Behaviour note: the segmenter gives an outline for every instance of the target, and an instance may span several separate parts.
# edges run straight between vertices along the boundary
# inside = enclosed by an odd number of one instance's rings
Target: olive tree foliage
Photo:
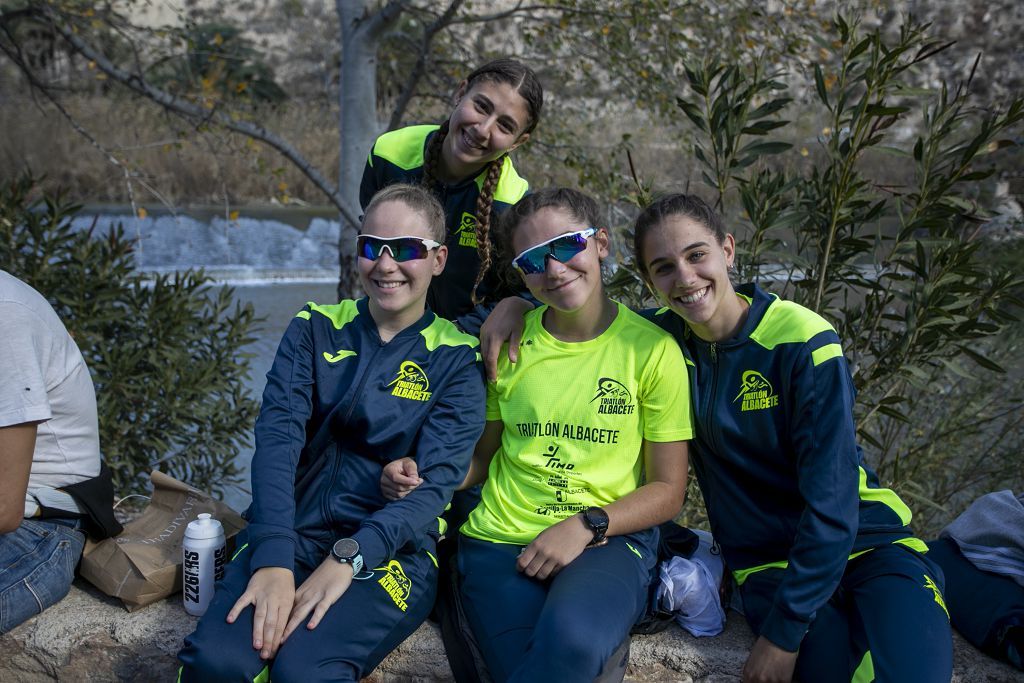
[[[150,470],[158,469],[200,488],[218,492],[240,481],[236,455],[249,441],[258,407],[245,385],[251,356],[242,349],[254,340],[254,313],[250,304],[234,304],[230,287],[215,288],[200,269],[148,278],[134,270],[133,243],[119,227],[103,236],[73,229],[70,223],[79,209],[59,196],[39,197],[34,178],[24,176],[0,186],[0,262],[5,270],[37,289],[51,303],[81,351],[91,373],[96,391],[101,451],[112,472],[116,491],[121,495],[145,490]]]
[[[858,435],[884,482],[917,503],[927,530],[980,494],[997,487],[1023,486],[1020,367],[1007,374],[997,359],[1017,356],[1006,341],[1022,280],[1012,270],[994,267],[984,255],[984,227],[991,214],[977,200],[985,181],[1007,162],[1024,119],[1024,100],[1019,95],[980,107],[971,97],[971,71],[959,83],[944,82],[932,90],[914,87],[913,73],[950,46],[910,18],[894,37],[862,27],[838,14],[818,41],[822,58],[805,73],[823,127],[815,142],[799,148],[782,136],[797,86],[762,61],[734,62],[708,57],[686,63],[686,83],[675,103],[694,136],[689,151],[699,166],[706,196],[720,208],[738,237],[738,280],[754,281],[825,316],[839,331],[858,391],[856,421]],[[618,273],[616,287],[638,293],[640,284],[630,263]],[[639,181],[636,194],[643,202],[651,188]],[[901,168],[894,180],[883,176],[892,165]]]

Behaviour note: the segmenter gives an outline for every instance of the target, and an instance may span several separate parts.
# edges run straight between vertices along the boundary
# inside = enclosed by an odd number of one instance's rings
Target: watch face
[[[595,530],[602,530],[607,529],[609,521],[608,515],[602,508],[592,507],[585,510],[584,513],[585,518],[589,526]]]
[[[359,554],[360,550],[358,542],[351,538],[346,538],[336,541],[331,552],[337,558],[346,559],[350,559]]]

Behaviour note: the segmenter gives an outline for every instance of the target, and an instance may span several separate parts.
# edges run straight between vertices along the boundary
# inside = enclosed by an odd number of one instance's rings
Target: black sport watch
[[[344,538],[336,541],[332,547],[331,554],[339,563],[352,565],[353,576],[359,575],[363,568],[364,562],[360,550],[359,542],[351,538]]]
[[[586,526],[593,531],[594,537],[590,545],[599,545],[604,543],[609,524],[609,518],[607,513],[600,507],[589,507],[582,511],[583,520]]]

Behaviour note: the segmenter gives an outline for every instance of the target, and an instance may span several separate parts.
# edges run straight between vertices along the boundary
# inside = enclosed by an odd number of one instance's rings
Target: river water
[[[247,216],[230,219],[214,209],[190,209],[185,213],[154,209],[144,218],[135,217],[126,207],[92,206],[82,211],[71,223],[76,230],[91,230],[98,238],[120,226],[126,236],[136,241],[134,255],[137,269],[145,272],[162,273],[201,267],[218,283],[234,286],[236,301],[252,303],[257,317],[265,317],[256,330],[256,340],[244,350],[253,354],[247,384],[254,398],[260,399],[280,339],[289,322],[306,302],[336,303],[338,221],[331,210],[271,207],[247,212]],[[237,462],[243,472],[242,485],[226,489],[225,501],[239,512],[249,505],[250,497],[249,468],[253,452],[251,446],[239,452]]]
[[[266,382],[266,375],[272,364],[279,341],[290,321],[306,302],[329,303],[337,302],[335,280],[328,282],[322,281],[302,282],[255,281],[234,285],[236,301],[252,303],[258,317],[265,317],[257,331],[257,339],[244,350],[253,354],[250,364],[251,372],[247,384],[254,397],[261,398]],[[253,452],[250,446],[239,452],[237,463],[243,471],[242,486],[227,488],[224,501],[239,512],[249,505],[250,497],[250,464]]]

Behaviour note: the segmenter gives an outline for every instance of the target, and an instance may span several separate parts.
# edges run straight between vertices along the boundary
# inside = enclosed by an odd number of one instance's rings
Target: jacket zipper
[[[705,424],[711,427],[707,430],[713,441],[712,446],[714,452],[722,452],[719,445],[720,439],[720,430],[715,421],[714,415],[716,410],[717,392],[719,377],[718,350],[718,346],[717,342],[711,342],[709,346],[712,374],[712,379],[705,419]]]
[[[373,362],[376,356],[386,344],[378,338],[378,343],[365,366],[343,420],[342,425],[347,425],[373,367]],[[336,453],[330,468],[329,485],[325,488],[321,502],[321,506],[323,517],[328,526],[333,526],[333,517],[330,513],[329,504],[328,504],[334,481],[340,466],[341,459]]]

